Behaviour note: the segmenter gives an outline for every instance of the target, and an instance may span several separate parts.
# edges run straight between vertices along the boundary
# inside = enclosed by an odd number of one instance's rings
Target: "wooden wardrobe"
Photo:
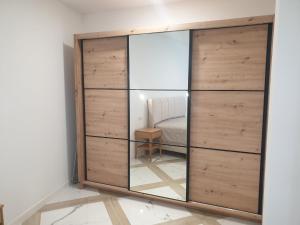
[[[163,28],[134,30],[126,32],[112,32],[80,34],[75,35],[75,67],[78,173],[80,184],[155,200],[168,202],[182,206],[207,210],[218,213],[260,221],[262,213],[262,204],[267,115],[269,78],[272,32],[273,15],[257,17],[195,23]],[[189,86],[190,98],[190,112],[188,165],[187,202],[182,202],[130,191],[128,180],[129,169],[128,100],[129,79],[128,58],[128,35],[169,31],[190,30],[190,82]]]

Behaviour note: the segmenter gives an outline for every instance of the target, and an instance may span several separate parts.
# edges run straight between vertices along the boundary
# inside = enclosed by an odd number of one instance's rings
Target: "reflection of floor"
[[[139,200],[135,198],[111,194],[104,192],[99,193],[97,190],[80,190],[74,187],[66,187],[57,194],[44,206],[30,218],[22,224],[25,225],[111,225],[196,225],[258,225],[256,224],[235,219],[212,215],[195,211],[188,210],[184,208],[172,206],[144,200]]]
[[[131,164],[130,171],[130,182],[131,190],[165,197],[180,200],[186,200],[186,161],[185,156],[180,154],[174,155],[162,154],[161,159],[158,154],[155,154],[151,163],[147,158],[142,157],[133,160]]]

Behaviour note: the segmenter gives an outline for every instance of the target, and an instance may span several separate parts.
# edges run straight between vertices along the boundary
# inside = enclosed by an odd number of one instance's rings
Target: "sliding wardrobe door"
[[[254,213],[259,213],[259,192],[263,128],[264,111],[266,62],[267,51],[268,25],[250,26],[193,31],[192,64],[191,119],[190,142],[191,147],[190,160],[190,200]]]
[[[127,160],[128,150],[128,101],[127,46],[127,37],[117,37],[113,38],[106,38],[87,40],[83,40],[83,64],[84,86],[85,117],[86,153],[86,180],[94,182],[123,187],[128,187],[128,164]]]

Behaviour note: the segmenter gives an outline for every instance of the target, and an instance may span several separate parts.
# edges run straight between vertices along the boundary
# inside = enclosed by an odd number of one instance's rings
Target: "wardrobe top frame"
[[[262,24],[273,23],[274,19],[274,15],[266,15],[262,16],[249,17],[230,19],[222,20],[218,20],[199,22],[181,24],[177,25],[173,25],[161,27],[156,27],[140,28],[127,30],[113,31],[102,32],[84,33],[74,35],[75,40],[81,40],[101,38],[122,36],[133,35],[164,32],[175,31],[189,30],[198,29],[210,29],[217,28],[234,27],[238,26],[257,25]]]

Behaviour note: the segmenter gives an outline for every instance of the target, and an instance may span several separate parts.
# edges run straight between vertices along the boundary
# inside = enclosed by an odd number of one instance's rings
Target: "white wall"
[[[0,202],[5,204],[5,218],[8,225],[10,223],[39,201],[65,184],[70,178],[73,153],[75,148],[74,119],[72,59],[73,33],[81,31],[81,16],[55,1],[51,0],[0,0],[0,7],[0,131]]]
[[[300,28],[299,24],[300,20],[300,0],[278,0],[276,7],[276,15],[272,66],[270,96],[270,104],[267,149],[265,191],[263,225],[300,225],[300,217],[299,213],[300,207],[300,41]]]
[[[121,29],[129,29],[143,27],[162,26],[172,24],[176,24],[211,20],[228,19],[242,17],[265,15],[274,14],[275,0],[186,0],[181,2],[158,7],[143,7],[126,10],[107,11],[91,14],[87,14],[83,16],[84,27],[86,32],[105,31]]]

